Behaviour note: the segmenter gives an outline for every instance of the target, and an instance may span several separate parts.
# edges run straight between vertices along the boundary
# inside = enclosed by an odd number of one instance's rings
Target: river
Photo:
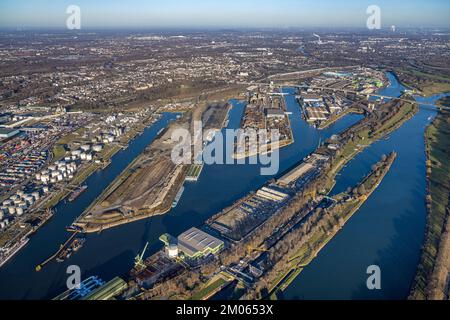
[[[421,107],[419,112],[401,127],[390,135],[388,139],[376,142],[355,157],[340,173],[332,194],[344,191],[350,186],[354,185],[371,169],[371,165],[380,159],[381,155],[393,151],[397,152],[398,156],[389,172],[376,190],[344,227],[300,274],[283,293],[284,299],[406,299],[416,272],[424,236],[426,220],[425,195],[426,189],[424,131],[436,114],[436,109]],[[381,272],[381,290],[368,290],[366,284],[367,276],[366,271],[369,265],[379,265]],[[380,91],[383,95],[398,96],[404,88],[399,84],[394,76],[388,74],[391,81],[390,87]],[[429,98],[415,97],[418,102],[433,104],[444,95],[437,95]]]
[[[95,274],[107,281],[118,275],[126,275],[133,265],[134,259],[148,241],[150,245],[145,255],[150,255],[163,247],[158,238],[161,234],[167,232],[175,236],[191,227],[200,225],[211,216],[249,192],[257,189],[273,177],[260,175],[260,165],[223,165],[217,164],[205,166],[198,182],[185,184],[185,191],[176,208],[164,215],[150,218],[107,230],[99,234],[89,234],[83,248],[64,263],[51,262],[38,273],[34,269],[36,265],[53,253],[69,235],[63,228],[72,222],[132,160],[156,137],[158,131],[175,118],[175,114],[164,114],[160,120],[131,142],[129,147],[114,156],[111,164],[106,170],[97,172],[86,181],[90,188],[72,203],[59,203],[55,216],[32,237],[28,245],[0,269],[0,299],[49,299],[65,290],[67,265],[80,265],[83,279]],[[385,252],[382,256],[387,261],[397,254],[398,250],[402,249],[402,253],[391,265],[406,257],[413,258],[413,266],[408,259],[404,263],[411,271],[405,277],[403,270],[398,271],[404,276],[382,274],[385,280],[392,279],[408,286],[417,261],[424,228],[425,216],[423,205],[424,179],[423,131],[428,121],[428,115],[434,115],[434,111],[421,109],[421,112],[386,141],[381,141],[362,153],[344,169],[344,173],[338,179],[335,191],[345,188],[348,183],[358,180],[387,149],[399,151],[399,158],[384,182],[338,236],[324,249],[314,263],[319,265],[321,272],[308,276],[308,272],[317,271],[313,264],[305,270],[285,293],[286,298],[304,297],[337,298],[363,298],[360,278],[365,278],[365,266],[361,276],[359,272],[362,266],[375,263],[380,252]],[[300,109],[293,95],[287,95],[286,103],[290,116],[295,142],[280,150],[280,168],[277,177],[296,164],[317,147],[318,143],[350,126],[361,119],[361,115],[348,115],[326,129],[320,131],[308,125],[301,117]],[[330,295],[330,285],[326,280],[330,267],[346,271],[347,279],[345,287],[340,281],[331,289],[336,295]],[[230,109],[228,128],[238,128],[245,104],[239,101],[231,101],[234,108]],[[415,200],[406,213],[398,208],[386,218],[389,212],[377,205],[392,203],[395,208],[402,201]],[[409,174],[404,180],[398,178],[405,172],[399,163],[402,158],[416,175]],[[405,153],[401,156],[399,147],[392,147],[403,140]],[[370,204],[377,215],[363,214]],[[388,179],[394,179],[395,184],[398,195],[393,192]],[[347,240],[342,247],[336,245],[345,234]],[[326,260],[321,259],[327,252],[332,255]],[[355,226],[360,217],[365,217],[364,221]],[[318,291],[314,291],[319,284],[323,285]],[[293,89],[285,89],[285,92],[293,93]],[[410,198],[411,188],[415,198]],[[392,293],[384,297],[396,297]],[[422,153],[418,155],[421,143]],[[386,192],[385,198],[379,192]],[[395,85],[395,77],[390,89]],[[397,132],[403,132],[396,138]],[[412,180],[414,175],[418,180]]]

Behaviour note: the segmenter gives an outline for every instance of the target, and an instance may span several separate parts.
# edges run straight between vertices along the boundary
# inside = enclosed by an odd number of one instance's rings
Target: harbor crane
[[[141,254],[140,255],[138,254],[135,258],[135,268],[139,270],[139,269],[141,270],[146,268],[146,266],[144,262],[143,257],[147,249],[149,242],[147,242]]]

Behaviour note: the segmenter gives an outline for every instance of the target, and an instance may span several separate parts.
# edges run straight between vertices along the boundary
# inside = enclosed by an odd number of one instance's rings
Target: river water
[[[387,139],[378,141],[356,156],[342,171],[332,192],[334,194],[344,191],[350,186],[354,185],[371,169],[371,165],[378,161],[382,155],[394,151],[399,155],[390,170],[380,185],[354,216],[347,222],[342,231],[337,234],[318,255],[316,259],[304,269],[283,294],[285,299],[403,299],[407,298],[416,271],[424,236],[426,219],[425,196],[426,188],[424,134],[425,129],[436,114],[435,109],[421,107],[420,111]],[[366,283],[368,276],[366,270],[369,265],[379,265],[381,272],[381,290],[368,290]],[[398,96],[404,88],[399,84],[394,76],[388,74],[392,85],[380,92],[385,95]],[[438,95],[429,98],[415,97],[418,102],[433,104],[444,95]]]
[[[100,234],[89,234],[83,248],[64,263],[51,262],[38,273],[34,271],[35,266],[53,253],[68,236],[64,228],[72,222],[133,159],[156,137],[158,131],[175,118],[175,114],[164,114],[161,119],[130,143],[129,147],[114,156],[111,164],[106,170],[97,172],[86,181],[90,188],[72,203],[59,203],[55,216],[32,237],[28,245],[0,270],[0,299],[50,299],[64,290],[67,277],[66,270],[68,265],[80,265],[83,279],[95,274],[107,281],[118,275],[126,275],[133,265],[134,258],[149,241],[148,256],[163,247],[157,237],[166,232],[176,236],[192,226],[198,226],[211,216],[249,192],[257,189],[274,176],[260,176],[260,165],[239,165],[215,164],[205,166],[198,182],[185,184],[185,191],[176,208],[164,215],[146,219],[104,231]],[[365,282],[365,267],[370,264],[379,263],[382,268],[385,294],[374,296],[385,298],[403,298],[414,272],[422,239],[425,220],[423,197],[425,188],[424,173],[423,134],[429,115],[435,115],[434,111],[421,109],[421,112],[386,141],[380,141],[362,153],[344,169],[343,175],[339,177],[334,191],[338,192],[359,179],[382,154],[394,150],[399,153],[398,159],[383,183],[344,229],[321,253],[311,266],[306,269],[285,292],[285,298],[366,298],[367,294],[362,286]],[[301,119],[300,109],[293,95],[287,95],[286,100],[295,140],[293,144],[280,150],[280,169],[276,177],[288,170],[316,148],[320,142],[350,126],[362,118],[358,115],[348,115],[325,130],[318,131]],[[228,128],[238,128],[245,104],[238,101],[232,101],[233,107],[230,111]],[[335,274],[342,271],[332,282],[328,273]],[[391,91],[398,84],[392,76]],[[294,93],[290,88],[284,92]]]

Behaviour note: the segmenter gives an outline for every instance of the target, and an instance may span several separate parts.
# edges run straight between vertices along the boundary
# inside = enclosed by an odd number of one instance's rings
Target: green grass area
[[[197,164],[193,164],[188,168],[187,173],[187,177],[197,177],[199,176],[202,169],[202,165]]]
[[[450,156],[449,152],[450,148],[450,112],[443,110],[438,115],[434,121],[427,129],[425,134],[425,138],[427,154],[427,166],[428,188],[427,206],[428,212],[427,227],[420,264],[419,264],[413,289],[410,296],[415,299],[425,299],[427,296],[427,287],[430,277],[435,265],[435,261],[438,251],[441,237],[446,217],[446,211],[449,205],[450,183]],[[450,97],[443,103],[450,107]]]
[[[290,285],[306,266],[312,262],[320,251],[324,247],[332,240],[339,230],[331,229],[326,230],[321,228],[315,230],[307,242],[297,249],[291,256],[290,263],[284,271],[279,273],[269,285],[269,298],[275,298],[279,290],[283,291]],[[340,210],[333,213],[334,219],[337,221],[343,219],[344,224],[357,212],[360,207],[370,195],[388,171],[390,167],[390,161],[388,166],[384,166],[382,174],[378,176],[373,172],[359,183],[365,185],[367,192],[364,197],[359,197],[351,202],[341,202],[341,206]],[[334,196],[336,200],[342,199],[345,193]],[[332,223],[332,219],[327,223]]]
[[[65,155],[66,151],[64,147],[64,145],[58,144],[54,146],[53,151],[53,158],[55,161],[58,160],[62,159]]]
[[[426,86],[422,89],[422,93],[426,96],[432,96],[432,95],[446,92],[450,92],[450,83],[432,83]]]
[[[406,120],[407,120],[412,116],[418,111],[418,109],[417,105],[409,103],[402,103],[399,112],[398,112],[392,117],[384,123],[382,127],[378,129],[376,133],[375,132],[374,137],[378,137],[393,129],[395,129]]]
[[[82,135],[86,132],[86,128],[79,128],[79,129],[65,135],[58,140],[55,144],[53,151],[54,160],[59,160],[65,155],[66,151],[64,146],[73,142],[82,140]]]
[[[409,70],[408,68],[409,72],[410,73],[416,76],[424,77],[430,79],[436,80],[439,81],[450,81],[450,78],[444,75],[434,74],[424,72],[419,70],[415,68],[411,68]]]
[[[221,277],[219,277],[219,278],[203,288],[198,292],[191,297],[191,300],[201,300],[209,295],[219,288],[229,282],[227,281]]]
[[[413,78],[408,81],[403,83],[405,86],[419,90],[424,96],[430,96],[436,94],[450,91],[450,77],[443,74],[425,72],[416,68],[412,67],[403,68],[397,69],[396,73],[403,73],[408,75]],[[416,81],[412,81],[414,78]]]

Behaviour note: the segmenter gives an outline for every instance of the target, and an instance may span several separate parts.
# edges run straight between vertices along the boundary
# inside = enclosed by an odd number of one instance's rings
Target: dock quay
[[[44,261],[35,267],[36,272],[38,272],[48,263],[56,258],[66,247],[77,235],[79,232],[77,231],[72,234],[65,243],[61,245],[57,251],[51,256]]]
[[[192,182],[197,182],[203,169],[204,164],[192,164],[187,171],[185,181]]]

